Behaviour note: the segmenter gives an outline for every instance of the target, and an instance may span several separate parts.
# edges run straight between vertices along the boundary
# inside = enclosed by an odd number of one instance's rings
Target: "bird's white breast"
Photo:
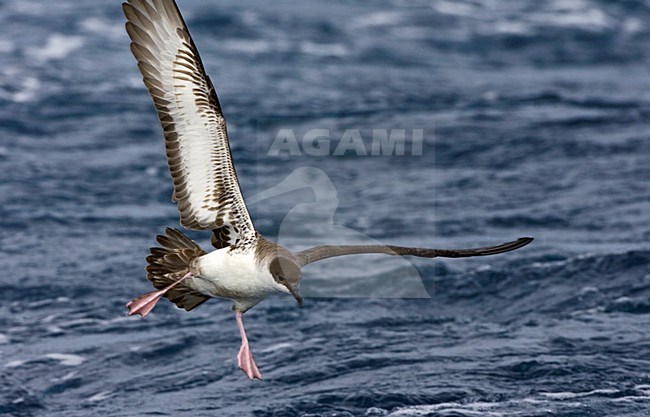
[[[254,304],[271,293],[279,289],[267,267],[258,263],[253,250],[245,252],[232,253],[228,248],[217,250],[198,258],[197,267],[190,285],[197,291],[210,296],[228,298],[246,304],[256,300]]]

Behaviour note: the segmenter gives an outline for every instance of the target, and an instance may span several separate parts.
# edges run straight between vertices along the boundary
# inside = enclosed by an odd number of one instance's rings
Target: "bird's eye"
[[[285,281],[285,278],[282,276],[278,276],[278,280],[282,282],[283,281]]]

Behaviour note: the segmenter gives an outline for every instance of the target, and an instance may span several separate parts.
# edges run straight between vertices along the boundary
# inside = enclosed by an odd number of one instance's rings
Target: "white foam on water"
[[[145,171],[147,175],[154,177],[158,175],[159,171],[159,169],[158,168],[154,166],[149,166],[151,167],[147,167]]]
[[[440,0],[433,3],[432,6],[433,9],[442,14],[461,16],[475,16],[476,12],[475,8],[469,4],[464,4],[460,2],[456,1]]]
[[[272,345],[262,350],[260,351],[264,353],[272,352],[283,349],[292,347],[293,345],[292,343],[286,342],[282,342],[284,343],[280,343],[273,345]]]
[[[549,403],[549,400],[541,400],[533,398],[525,398],[520,401],[523,402],[533,404],[545,404]]]
[[[117,323],[128,322],[132,322],[132,318],[125,315],[121,316],[118,316],[116,317],[105,321],[105,324]]]
[[[46,329],[49,333],[56,334],[61,334],[66,332],[60,327],[55,325],[51,325],[53,326],[47,326]]]
[[[532,34],[533,32],[531,25],[521,21],[505,20],[497,21],[494,25],[494,30],[496,33],[517,35],[521,35]]]
[[[35,100],[41,87],[41,82],[35,77],[29,76],[22,79],[17,82],[20,86],[20,90],[10,95],[9,99],[17,103],[23,103]]]
[[[464,404],[454,402],[450,403],[444,403],[432,405],[427,405],[404,407],[398,409],[387,416],[390,417],[405,417],[426,416],[435,412],[456,413],[467,415],[488,416],[499,417],[513,414],[506,414],[489,410],[502,405],[501,403],[480,402]]]
[[[541,395],[550,398],[558,400],[572,399],[577,398],[600,394],[614,394],[620,391],[619,390],[613,389],[597,389],[592,391],[575,393],[573,392],[547,392],[541,393]]]
[[[342,44],[329,44],[317,43],[306,41],[300,42],[300,48],[301,52],[308,54],[320,56],[344,56],[349,54],[348,49]]]
[[[614,398],[610,401],[617,402],[628,402],[645,401],[649,401],[650,397],[646,396],[627,396],[625,397]]]
[[[46,358],[51,359],[59,361],[61,365],[68,366],[77,366],[84,362],[87,359],[81,356],[72,354],[54,353],[49,353],[43,356]]]
[[[580,295],[584,295],[598,293],[601,291],[596,287],[594,286],[586,286],[581,288],[579,293]]]
[[[612,399],[613,401],[620,402],[625,402],[646,401],[650,401],[650,385],[647,384],[637,385],[633,389],[639,391],[644,395],[634,395],[616,398]]]
[[[604,12],[599,9],[591,8],[592,9],[575,11],[555,13],[541,13],[530,17],[532,21],[550,26],[569,27],[575,27],[587,29],[603,29],[611,26],[611,22],[609,17]]]
[[[77,373],[76,371],[73,371],[69,372],[63,376],[58,378],[52,378],[51,381],[56,382],[61,382],[66,381],[73,378]]]
[[[28,362],[27,360],[12,360],[14,361],[7,362],[5,365],[5,367],[9,368],[13,368],[18,367]]]
[[[83,46],[84,42],[83,38],[79,36],[72,36],[60,34],[51,34],[43,46],[34,48],[33,48],[26,53],[41,62],[46,62],[52,60],[57,60],[65,58],[73,52]]]
[[[0,344],[8,344],[9,342],[9,337],[4,334],[0,333]]]
[[[395,25],[401,23],[403,19],[402,14],[398,12],[388,11],[383,11],[369,14],[356,18],[353,23],[353,26],[358,27],[367,27],[384,26]]]
[[[124,30],[123,25],[113,22],[97,17],[89,17],[80,22],[80,27],[85,31],[102,35],[107,36],[113,39],[120,39],[126,36],[126,32]]]
[[[114,394],[110,391],[102,391],[92,396],[87,399],[88,402],[97,402],[102,401],[111,397]]]
[[[59,317],[59,315],[57,314],[50,314],[41,320],[43,324],[44,323],[50,323],[54,321],[55,319]]]

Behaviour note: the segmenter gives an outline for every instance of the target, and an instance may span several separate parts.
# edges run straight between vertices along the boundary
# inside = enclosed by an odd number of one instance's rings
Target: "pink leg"
[[[242,345],[238,354],[238,365],[248,377],[251,381],[255,378],[262,380],[262,376],[253,358],[243,324],[242,318],[243,314],[240,312],[236,312],[236,318],[242,341]]]
[[[131,300],[126,306],[129,309],[128,316],[136,314],[140,314],[143,317],[147,316],[151,310],[152,310],[163,295],[172,288],[193,275],[189,271],[185,276],[161,290],[149,292]]]

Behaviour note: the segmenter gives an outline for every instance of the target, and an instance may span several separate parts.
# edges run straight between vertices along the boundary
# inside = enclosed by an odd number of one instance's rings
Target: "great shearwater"
[[[127,20],[126,29],[131,41],[131,50],[136,59],[145,84],[152,98],[163,129],[168,164],[173,182],[173,201],[177,202],[180,215],[180,225],[190,230],[208,230],[212,232],[211,242],[216,250],[207,253],[177,229],[167,228],[165,235],[156,236],[160,247],[151,248],[147,259],[147,278],[157,290],[133,299],[127,305],[129,315],[138,314],[145,318],[163,295],[178,307],[190,311],[214,296],[232,300],[241,339],[237,364],[250,379],[262,378],[251,352],[242,320],[243,314],[271,293],[280,292],[291,294],[301,306],[303,301],[298,291],[301,280],[301,268],[311,263],[336,256],[370,253],[431,258],[438,257],[454,258],[493,255],[521,248],[534,239],[526,237],[497,246],[468,249],[435,249],[380,245],[324,245],[294,253],[260,235],[255,229],[242,195],[232,160],[224,117],[214,88],[179,10],[174,0],[128,0],[122,7]]]

